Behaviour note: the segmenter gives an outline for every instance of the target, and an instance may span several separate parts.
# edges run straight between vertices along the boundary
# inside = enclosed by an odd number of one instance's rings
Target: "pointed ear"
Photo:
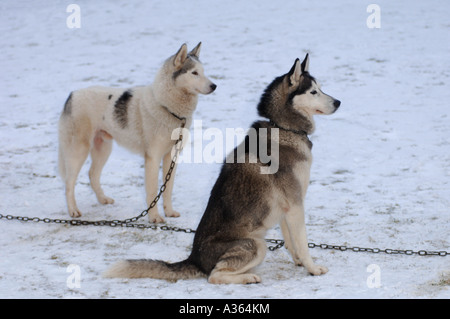
[[[203,43],[199,42],[197,46],[191,50],[191,52],[187,55],[194,56],[197,58],[199,58],[200,48],[201,50],[201,44]]]
[[[295,62],[288,74],[289,80],[289,85],[291,86],[298,85],[300,81],[301,71],[300,60],[297,58],[295,61]]]
[[[183,65],[187,57],[187,45],[185,44],[183,44],[175,55],[173,62],[174,66],[177,68],[175,69],[180,69]]]
[[[307,72],[309,72],[309,54],[307,53],[302,63],[301,64],[301,69],[302,73]]]

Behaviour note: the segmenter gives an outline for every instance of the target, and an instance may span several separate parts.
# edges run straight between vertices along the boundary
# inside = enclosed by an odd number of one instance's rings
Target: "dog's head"
[[[309,74],[309,54],[306,54],[305,58],[301,64],[299,59],[297,59],[291,69],[286,76],[288,83],[290,95],[289,99],[291,102],[294,109],[306,112],[312,115],[319,114],[326,114],[326,115],[334,113],[339,107],[341,102],[338,100],[326,94],[321,90],[320,85],[316,79]]]
[[[281,126],[289,129],[300,130],[310,133],[314,130],[313,114],[331,114],[335,112],[340,105],[340,101],[324,93],[321,89],[316,79],[309,74],[309,56],[307,53],[305,59],[300,64],[300,60],[296,59],[294,64],[288,73],[274,79],[265,90],[258,105],[258,114],[269,119]]]
[[[182,45],[176,54],[169,59],[172,67],[172,78],[176,87],[183,89],[192,94],[210,94],[215,90],[217,86],[205,76],[203,66],[199,59],[199,55],[201,47],[201,42],[193,49],[188,53],[186,44]]]

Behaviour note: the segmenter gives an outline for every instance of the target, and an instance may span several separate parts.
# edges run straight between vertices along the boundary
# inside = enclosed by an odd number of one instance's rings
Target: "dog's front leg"
[[[306,268],[308,272],[314,275],[319,275],[324,274],[329,271],[326,267],[317,265],[314,263],[309,253],[304,214],[304,209],[302,205],[298,205],[300,206],[293,207],[287,212],[285,214],[284,218],[287,226],[288,234],[293,247],[289,249],[296,264],[302,265]]]
[[[158,192],[158,181],[159,165],[161,161],[161,157],[152,155],[145,154],[145,175],[146,197],[147,205],[149,206],[156,196]],[[160,215],[156,204],[149,212],[148,217],[149,215],[149,221],[155,223],[161,223],[165,221]]]
[[[288,248],[288,250],[294,259],[295,253],[292,242],[291,237],[289,233],[289,229],[285,218],[282,218],[280,224],[284,241],[284,245],[287,250]],[[300,266],[302,265],[300,260],[294,260],[295,263]]]
[[[177,165],[175,164],[172,171],[170,178],[166,185],[166,188],[163,194],[165,216],[170,217],[179,217],[181,214],[174,210],[172,206],[172,194],[174,183],[176,169]],[[171,151],[164,156],[163,161],[163,178],[165,178],[168,171],[169,171],[172,162]]]

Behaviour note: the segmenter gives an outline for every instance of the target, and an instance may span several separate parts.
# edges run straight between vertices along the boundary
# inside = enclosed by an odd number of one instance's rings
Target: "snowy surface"
[[[381,9],[381,29],[369,29],[366,25],[368,1],[200,1],[77,1],[81,9],[81,29],[69,29],[66,24],[68,1],[0,1],[0,213],[33,217],[68,218],[62,182],[57,173],[57,122],[65,100],[70,91],[92,85],[128,87],[150,83],[163,60],[175,52],[184,41],[190,48],[203,41],[201,56],[206,72],[219,87],[212,95],[200,97],[194,118],[202,121],[203,128],[247,128],[257,118],[256,105],[265,86],[276,76],[288,71],[295,59],[311,52],[311,73],[321,81],[323,90],[343,102],[339,112],[329,117],[317,118],[317,130],[312,136],[314,160],[306,203],[309,242],[365,247],[421,250],[450,250],[450,3],[443,1],[377,1]],[[450,257],[398,256],[310,249],[314,259],[329,268],[329,273],[319,277],[309,276],[303,268],[295,267],[286,249],[269,252],[257,272],[264,281],[257,285],[208,285],[205,279],[170,282],[148,279],[130,280],[101,278],[101,273],[113,262],[126,258],[156,258],[175,262],[188,256],[193,238],[192,234],[147,230],[98,227],[76,227],[7,221],[0,221],[0,298],[449,298]],[[82,170],[76,190],[78,204],[86,219],[121,219],[135,215],[145,208],[143,159],[116,145],[102,176],[105,192],[117,202],[109,207],[98,204],[88,180],[89,159]],[[167,220],[169,225],[196,229],[221,164],[185,163],[178,167],[173,206],[183,214],[180,218]],[[381,287],[368,287],[368,265],[379,266]],[[80,287],[68,287],[72,273],[71,264],[80,268]],[[281,231],[275,227],[266,237],[281,238]]]

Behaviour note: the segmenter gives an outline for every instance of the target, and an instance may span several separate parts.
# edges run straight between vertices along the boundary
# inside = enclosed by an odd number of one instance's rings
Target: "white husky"
[[[171,162],[171,150],[175,142],[171,138],[172,131],[180,126],[184,117],[186,121],[186,129],[191,125],[192,115],[196,107],[199,94],[211,94],[217,86],[204,75],[203,67],[199,59],[201,42],[188,54],[186,44],[183,44],[176,54],[167,59],[157,74],[152,85],[127,89],[103,87],[96,86],[71,92],[66,102],[59,123],[59,169],[65,183],[65,191],[69,214],[73,217],[80,217],[81,213],[76,204],[74,190],[78,174],[89,153],[91,154],[92,162],[89,172],[90,182],[99,202],[103,204],[112,204],[113,200],[105,195],[100,185],[101,172],[112,150],[112,140],[132,151],[143,155],[145,159],[145,181],[147,205],[157,196],[159,164],[163,161],[163,171],[167,171]],[[177,218],[180,214],[173,209],[171,200],[174,178],[174,173],[163,194],[165,216]],[[164,221],[156,206],[149,212],[149,220],[156,223]]]

